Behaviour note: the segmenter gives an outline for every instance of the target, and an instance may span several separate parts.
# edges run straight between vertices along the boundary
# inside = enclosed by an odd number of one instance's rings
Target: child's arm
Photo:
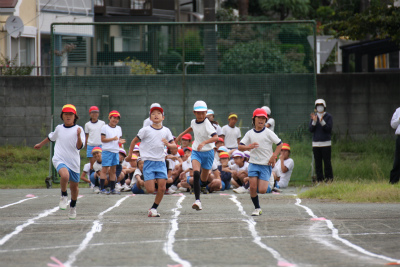
[[[259,146],[259,144],[255,142],[256,143],[253,143],[247,146],[243,144],[239,144],[238,149],[238,150],[243,151],[252,150],[250,149],[258,148]]]
[[[135,145],[139,140],[140,139],[136,136],[131,142],[128,153],[127,160],[129,162],[131,161],[132,157],[133,150],[135,146]]]
[[[191,127],[188,128],[177,137],[175,141],[176,141],[176,143],[180,142],[181,139],[183,135],[187,134],[188,133],[193,131]]]
[[[167,146],[169,149],[173,149],[177,147],[174,141],[171,141],[170,143],[164,138],[163,137],[162,141],[166,147]]]
[[[197,150],[200,151],[201,151],[201,150],[206,144],[213,143],[218,141],[218,136],[216,133],[214,136],[207,140],[202,142],[202,143],[198,145]]]
[[[82,180],[85,182],[90,184],[92,182],[86,178],[86,176],[88,173],[84,171],[83,171],[80,178]]]
[[[77,132],[77,137],[76,148],[79,150],[83,148],[83,142],[81,138],[81,134],[82,130],[80,127],[78,127]],[[83,141],[86,142],[86,140]]]
[[[280,152],[283,145],[282,141],[276,148],[275,151],[269,160],[268,165],[271,165],[273,168],[275,165],[277,156],[278,156]]]
[[[101,142],[103,143],[107,143],[113,141],[119,140],[119,138],[120,137],[116,136],[112,138],[106,138],[106,136],[102,134],[101,137]]]
[[[39,149],[43,146],[50,142],[50,140],[47,136],[43,141],[39,143],[34,146],[34,149]]]
[[[87,143],[89,136],[89,134],[87,133],[85,133],[85,138],[86,136],[85,143],[85,147],[87,147]]]

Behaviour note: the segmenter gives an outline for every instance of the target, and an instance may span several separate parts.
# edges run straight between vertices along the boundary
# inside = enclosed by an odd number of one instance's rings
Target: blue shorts
[[[102,165],[103,167],[107,167],[119,165],[119,153],[115,153],[108,151],[103,151],[102,154]]]
[[[165,161],[155,161],[145,160],[144,163],[143,167],[143,171],[144,181],[152,180],[157,179],[168,179],[167,172],[166,164]]]
[[[190,178],[192,177],[188,176],[187,175],[187,179],[186,179],[188,184],[190,184]]]
[[[69,174],[69,181],[70,181],[74,182],[79,183],[80,179],[80,174],[78,173],[73,172],[72,170],[68,168],[65,164],[61,163],[62,164],[59,164],[57,168],[57,172],[59,173],[59,170],[62,168],[66,168],[68,170]]]
[[[262,180],[267,181],[269,181],[271,175],[272,169],[272,167],[268,165],[261,165],[250,163],[248,169],[248,177],[257,177]]]
[[[92,153],[91,153],[94,147],[97,147],[95,146],[93,146],[87,145],[87,158],[91,158],[93,157]],[[102,145],[98,145],[98,147],[100,147],[101,149]]]
[[[214,150],[206,151],[205,152],[197,151],[193,150],[191,156],[191,161],[196,160],[200,163],[202,168],[208,170],[209,170],[213,167],[212,166],[214,159]]]

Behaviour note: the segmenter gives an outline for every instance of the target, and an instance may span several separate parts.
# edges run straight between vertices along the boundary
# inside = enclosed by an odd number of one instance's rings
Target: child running
[[[139,130],[138,134],[132,141],[129,150],[128,159],[132,159],[132,154],[136,143],[140,140],[140,152],[141,158],[144,162],[143,168],[144,184],[147,193],[151,194],[155,192],[155,184],[157,181],[158,188],[154,203],[148,212],[148,217],[160,217],[160,213],[158,213],[157,209],[164,195],[166,188],[166,183],[168,178],[167,173],[167,169],[165,161],[165,156],[164,147],[166,146],[170,149],[176,148],[176,144],[173,140],[173,136],[169,128],[163,126],[162,123],[164,119],[164,112],[162,106],[153,106],[150,110],[150,118],[152,122],[152,126],[147,126]]]
[[[119,163],[119,144],[124,144],[126,139],[122,139],[122,132],[121,127],[117,125],[120,120],[120,112],[114,110],[109,113],[109,124],[105,125],[101,128],[101,140],[103,145],[102,162],[102,168],[100,176],[100,194],[120,194],[120,192],[115,189],[116,179],[117,181],[116,172],[116,168]],[[110,190],[109,192],[105,190],[105,181],[107,178],[107,172],[109,175],[109,180]]]
[[[251,150],[248,170],[248,174],[250,183],[250,195],[255,208],[251,216],[258,216],[262,214],[262,211],[260,207],[257,191],[262,194],[266,193],[268,188],[268,182],[271,175],[272,168],[275,165],[276,159],[282,148],[282,143],[278,136],[272,131],[265,127],[266,120],[268,119],[268,115],[264,109],[258,108],[253,112],[253,125],[254,129],[248,131],[239,144],[239,150],[244,151]],[[272,145],[273,143],[277,145],[275,152],[272,152]]]
[[[44,145],[50,142],[56,142],[54,149],[53,164],[60,176],[61,196],[59,206],[60,210],[66,210],[68,203],[68,198],[67,189],[68,181],[70,182],[71,198],[69,216],[70,219],[76,219],[76,204],[79,192],[80,168],[80,149],[84,148],[85,140],[85,136],[83,128],[75,124],[78,119],[75,105],[68,104],[63,106],[62,111],[60,116],[64,123],[57,126],[54,131],[49,134],[47,138],[40,143],[34,146],[35,149],[39,149]]]
[[[176,141],[179,142],[183,135],[193,131],[195,140],[192,146],[192,153],[191,157],[192,163],[192,167],[194,172],[193,177],[194,179],[193,184],[195,196],[195,201],[191,208],[198,210],[202,210],[200,195],[201,186],[205,188],[207,185],[207,180],[214,161],[214,143],[218,141],[218,135],[216,134],[216,130],[211,123],[206,117],[207,111],[207,104],[203,101],[195,101],[193,112],[196,118],[191,121],[191,126],[188,128],[177,137]],[[201,174],[199,173],[201,168]],[[202,184],[200,185],[200,179]]]

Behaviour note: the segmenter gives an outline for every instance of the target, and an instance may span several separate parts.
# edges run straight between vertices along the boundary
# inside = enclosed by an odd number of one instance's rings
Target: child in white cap
[[[195,140],[192,146],[193,151],[191,156],[193,172],[194,184],[195,202],[192,206],[193,209],[202,210],[202,206],[200,200],[200,195],[201,187],[207,187],[207,180],[214,161],[214,143],[218,141],[218,136],[215,129],[206,117],[207,111],[207,104],[203,101],[195,101],[193,112],[196,118],[191,121],[191,126],[188,128],[177,137],[176,141],[179,142],[182,136],[193,131]],[[202,172],[200,176],[200,168]]]

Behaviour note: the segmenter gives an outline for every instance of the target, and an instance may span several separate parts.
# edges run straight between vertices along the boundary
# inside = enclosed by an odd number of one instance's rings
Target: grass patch
[[[400,203],[400,184],[392,185],[385,181],[372,182],[370,181],[358,181],[354,182],[348,181],[338,181],[331,184],[321,184],[306,191],[298,195],[299,197],[304,198],[329,199],[352,203],[358,202],[387,203]]]

